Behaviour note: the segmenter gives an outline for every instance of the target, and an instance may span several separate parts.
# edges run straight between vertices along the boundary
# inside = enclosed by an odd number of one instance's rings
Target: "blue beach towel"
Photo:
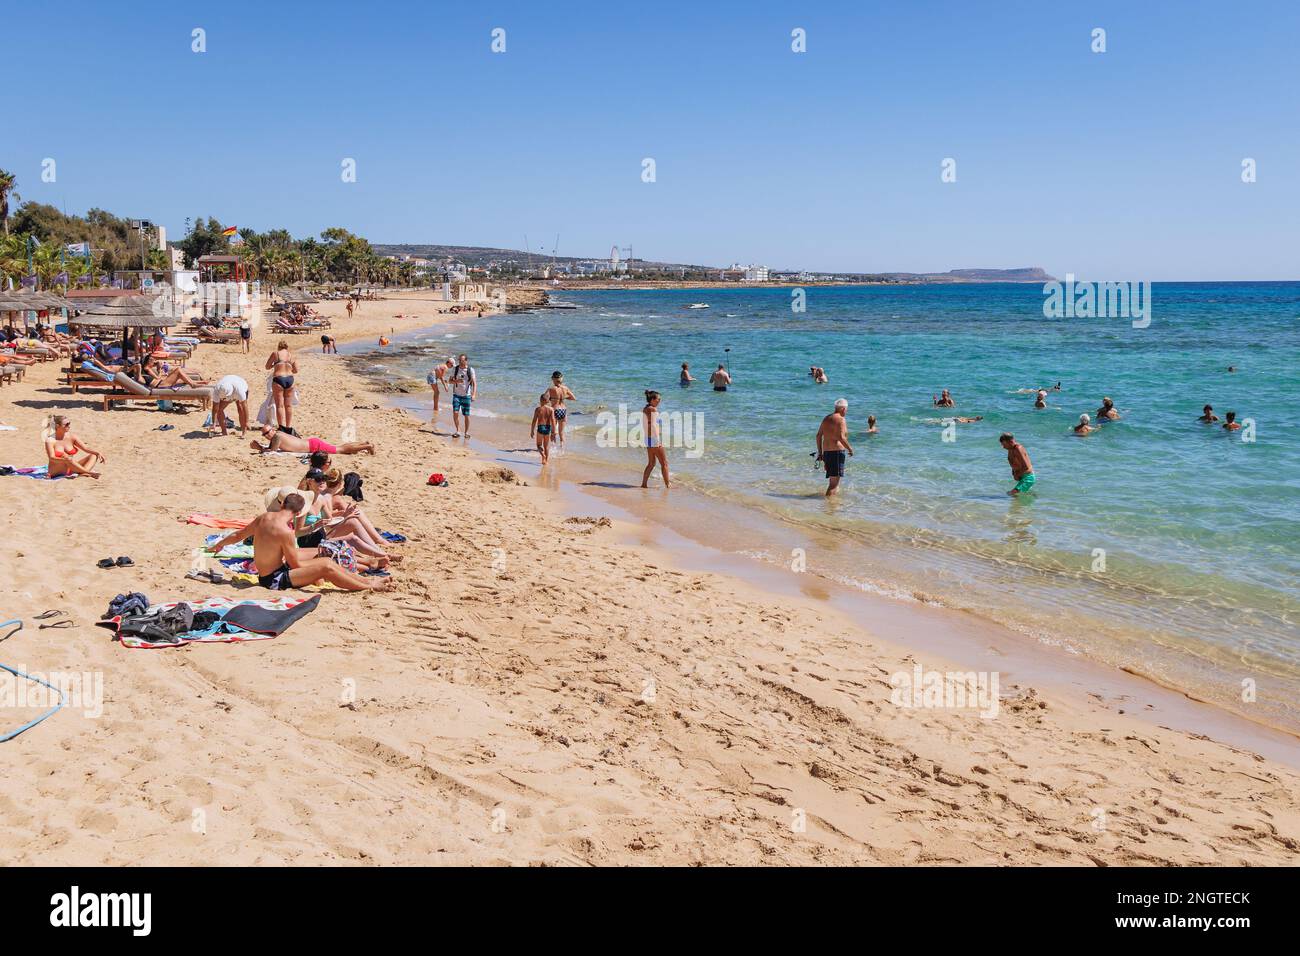
[[[0,474],[32,478],[42,480],[58,480],[62,478],[76,478],[74,474],[65,474],[49,478],[48,473],[48,466],[22,467],[5,466],[0,470]]]

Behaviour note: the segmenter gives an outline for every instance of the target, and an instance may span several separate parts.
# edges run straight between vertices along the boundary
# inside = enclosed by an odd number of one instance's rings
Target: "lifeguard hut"
[[[250,314],[253,304],[250,298],[246,267],[238,255],[206,255],[198,258],[197,262],[201,295],[199,304],[204,318],[221,320],[228,319],[241,319]]]

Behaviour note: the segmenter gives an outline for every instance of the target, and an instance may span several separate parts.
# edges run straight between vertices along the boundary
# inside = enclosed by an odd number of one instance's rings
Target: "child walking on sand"
[[[535,437],[537,449],[544,465],[549,461],[549,450],[556,423],[555,411],[553,405],[554,399],[546,391],[539,397],[539,406],[535,409],[529,434]]]

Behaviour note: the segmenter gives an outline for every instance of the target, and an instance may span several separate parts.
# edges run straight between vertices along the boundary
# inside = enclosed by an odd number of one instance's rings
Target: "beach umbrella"
[[[122,330],[123,350],[127,351],[129,335],[132,331],[162,329],[180,322],[180,304],[170,297],[141,295],[116,297],[94,305],[77,317],[69,319],[69,325],[78,327],[85,331],[96,331],[100,333]]]
[[[181,321],[180,308],[176,302],[161,296],[120,296],[91,305],[82,314],[71,320],[72,324],[90,327],[119,329],[164,328]]]

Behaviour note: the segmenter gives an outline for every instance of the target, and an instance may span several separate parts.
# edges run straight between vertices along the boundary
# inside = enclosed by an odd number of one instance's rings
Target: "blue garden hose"
[[[37,725],[63,707],[66,703],[66,696],[62,690],[49,683],[0,663],[0,669],[48,688],[56,692],[59,696],[59,703],[55,706],[33,720],[0,737],[0,743],[10,740]],[[5,639],[23,628],[23,623],[19,618],[0,622],[0,630],[16,624],[17,628],[5,635]]]

